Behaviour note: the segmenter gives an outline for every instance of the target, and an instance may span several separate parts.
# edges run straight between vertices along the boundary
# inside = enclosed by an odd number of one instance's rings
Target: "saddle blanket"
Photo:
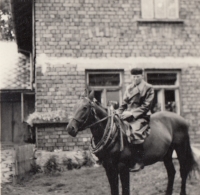
[[[149,136],[150,132],[150,128],[149,123],[146,119],[142,118],[138,119],[133,122],[122,121],[126,124],[126,126],[129,128],[126,128],[126,134],[129,142],[133,144],[142,144],[144,142],[145,138]]]

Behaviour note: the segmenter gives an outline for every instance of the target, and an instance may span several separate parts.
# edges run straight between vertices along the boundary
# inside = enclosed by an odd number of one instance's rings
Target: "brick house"
[[[145,79],[149,82],[153,84],[156,92],[153,111],[158,110],[168,110],[176,112],[184,117],[190,123],[190,133],[193,144],[200,144],[200,97],[200,21],[200,0],[193,0],[189,1],[183,0],[104,0],[100,1],[94,0],[35,0],[33,4],[33,19],[36,23],[33,27],[33,52],[35,56],[35,65],[36,69],[35,84],[36,112],[48,112],[63,109],[70,115],[74,105],[77,101],[85,88],[90,90],[94,88],[96,98],[106,107],[108,100],[116,100],[121,103],[124,90],[126,86],[130,81],[130,69],[133,67],[142,67],[145,72]],[[65,125],[61,124],[58,125],[52,124],[49,126],[38,126],[37,131],[37,146],[42,149],[46,149],[50,150],[57,147],[66,150],[70,150],[76,147],[87,148],[89,141],[89,136],[88,132],[81,134],[76,138],[71,138],[65,130]]]

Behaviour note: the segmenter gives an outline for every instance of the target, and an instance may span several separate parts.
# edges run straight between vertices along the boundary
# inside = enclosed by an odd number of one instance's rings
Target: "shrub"
[[[51,156],[45,164],[44,167],[44,172],[47,174],[52,174],[58,171],[61,171],[61,169],[60,169],[56,159],[54,156]]]
[[[39,165],[34,162],[35,163],[31,164],[31,168],[30,173],[36,174],[42,172],[42,170],[40,166],[41,165]]]
[[[66,167],[68,170],[79,169],[81,168],[81,166],[73,162],[72,159],[66,159],[68,160],[63,160],[63,165],[66,166]]]
[[[96,162],[93,158],[91,154],[86,151],[84,153],[84,161],[83,166],[90,167],[92,167]]]
[[[43,121],[49,121],[56,122],[64,120],[67,118],[67,114],[66,111],[60,110],[56,110],[58,111],[41,112],[35,112],[29,115],[26,121],[30,126],[33,126],[34,121],[40,120]]]

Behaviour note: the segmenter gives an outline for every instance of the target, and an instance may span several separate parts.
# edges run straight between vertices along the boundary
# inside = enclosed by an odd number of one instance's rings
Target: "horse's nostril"
[[[69,126],[71,127],[68,127],[67,132],[68,130],[69,135],[73,136],[74,137],[75,137],[77,133],[75,128],[73,126]]]

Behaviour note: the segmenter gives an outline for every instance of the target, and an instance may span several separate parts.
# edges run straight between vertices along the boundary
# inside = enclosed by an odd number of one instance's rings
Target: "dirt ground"
[[[1,189],[2,195],[65,195],[63,194],[72,195],[108,195],[110,192],[109,186],[104,169],[100,166],[101,167],[86,168],[82,168],[78,170],[67,171],[60,172],[54,175],[48,176],[41,173],[34,175],[20,183],[14,186],[11,184],[3,184]],[[155,164],[145,168],[145,169],[137,173],[131,173],[131,195],[164,195],[165,190],[167,183],[167,175],[163,163],[160,162]],[[187,181],[187,195],[200,195],[200,181],[192,179]],[[179,168],[176,161],[175,161],[177,173],[176,175],[173,195],[178,195],[180,192],[180,183]]]

